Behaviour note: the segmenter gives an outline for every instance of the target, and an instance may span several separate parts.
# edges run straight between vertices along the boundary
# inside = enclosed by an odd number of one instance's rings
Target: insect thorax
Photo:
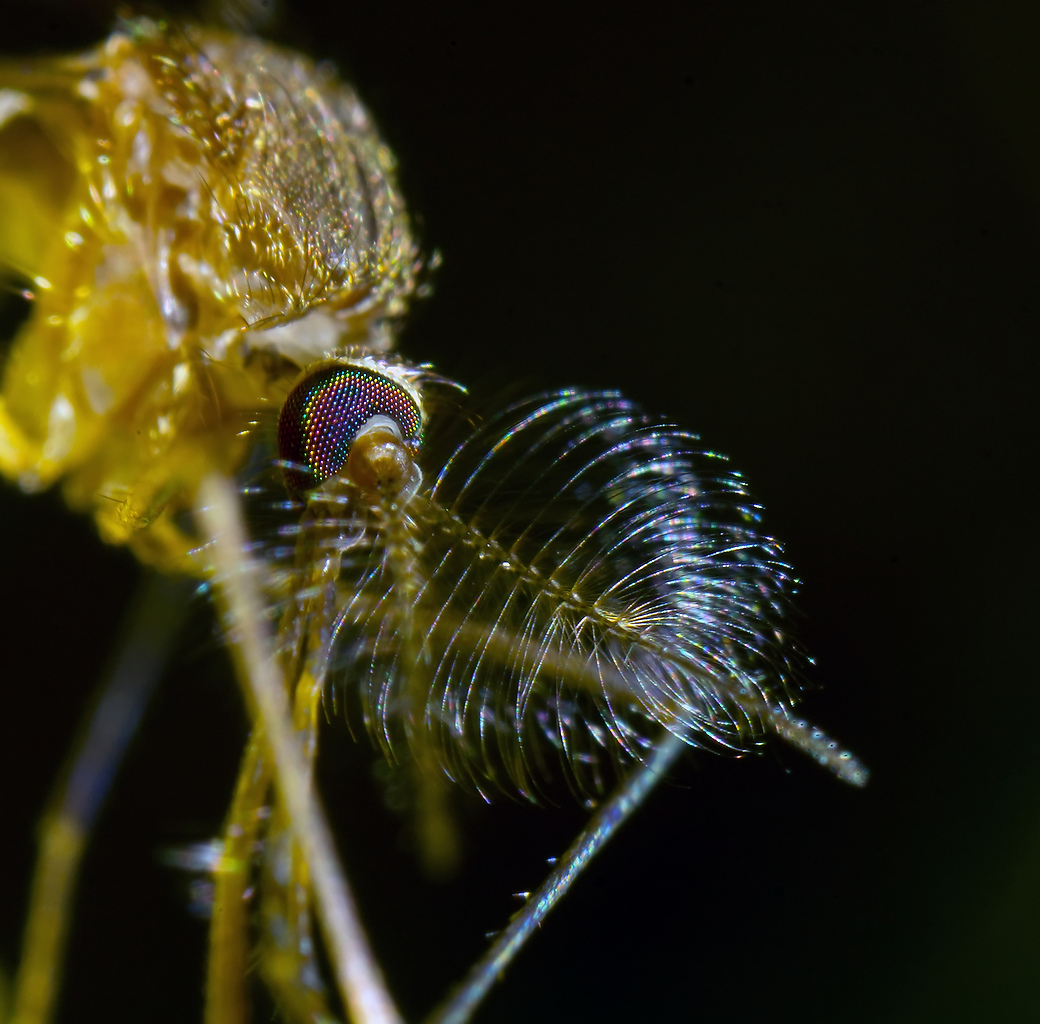
[[[207,471],[235,472],[255,442],[257,420],[278,407],[300,369],[320,355],[353,347],[372,353],[392,346],[392,325],[414,287],[416,251],[393,176],[393,159],[352,90],[325,68],[262,42],[206,30],[172,29],[144,19],[123,24],[102,46],[81,56],[0,68],[0,131],[6,156],[0,166],[0,263],[24,283],[36,301],[7,361],[0,411],[0,469],[29,491],[63,480],[69,504],[93,512],[107,540],[130,543],[141,557],[167,567],[184,566],[189,543],[174,520],[194,505],[198,481]]]

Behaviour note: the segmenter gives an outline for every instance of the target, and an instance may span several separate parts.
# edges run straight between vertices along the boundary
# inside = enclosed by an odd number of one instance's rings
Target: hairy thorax
[[[38,60],[0,69],[0,262],[34,298],[32,313],[8,354],[0,399],[0,470],[30,491],[62,481],[70,505],[93,512],[106,540],[130,543],[138,555],[165,568],[187,567],[191,541],[180,525],[195,502],[198,482],[207,471],[235,472],[249,455],[266,412],[276,412],[300,369],[329,352],[388,350],[394,325],[414,287],[418,256],[393,176],[393,159],[352,90],[321,65],[255,40],[207,30],[171,29],[146,19],[120,27],[100,48],[73,59]]]

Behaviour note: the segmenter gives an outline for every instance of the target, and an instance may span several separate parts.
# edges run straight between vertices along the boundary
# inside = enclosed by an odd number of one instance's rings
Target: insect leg
[[[261,727],[257,725],[254,729],[240,770],[235,793],[224,831],[220,863],[214,879],[214,895],[210,928],[204,1024],[243,1024],[247,1017],[245,986],[249,951],[248,946],[247,891],[262,821],[261,809],[265,806],[272,783],[272,766]]]
[[[283,800],[275,798],[264,841],[262,910],[263,916],[260,969],[282,1012],[291,1020],[309,1021],[335,1019],[328,1006],[312,928],[314,897],[308,862],[303,849],[293,835],[291,817]],[[293,723],[297,736],[301,738],[307,782],[311,784],[317,750],[321,685],[308,671],[303,671],[295,687]]]
[[[79,868],[87,841],[123,755],[157,683],[184,616],[192,582],[149,575],[124,625],[124,634],[112,666],[99,689],[94,707],[82,725],[82,732],[52,794],[40,826],[40,850],[33,880],[23,950],[14,992],[12,1024],[43,1024],[51,1018],[60,987],[64,949]]]
[[[611,799],[600,808],[539,888],[531,894],[526,903],[481,959],[474,966],[465,980],[427,1020],[427,1024],[465,1024],[502,973],[568,890],[586,865],[644,800],[686,747],[685,742],[679,737],[667,733],[654,749],[649,759],[626,780]]]
[[[204,535],[210,538],[219,593],[230,616],[240,681],[257,720],[263,724],[274,767],[275,780],[310,872],[317,912],[341,996],[355,1024],[397,1024],[400,1020],[360,923],[353,896],[340,866],[326,818],[311,787],[299,740],[290,723],[285,688],[265,630],[254,567],[246,552],[245,535],[235,491],[223,477],[211,476],[200,487],[199,519]]]
[[[245,982],[250,966],[249,888],[253,885],[258,850],[263,849],[261,913],[263,930],[259,968],[280,1009],[291,1020],[333,1019],[325,998],[311,930],[312,896],[308,867],[298,843],[293,841],[290,820],[283,802],[272,795],[273,765],[262,729],[258,723],[245,754],[223,836],[222,853],[215,880],[206,992],[206,1024],[243,1024],[249,1017]],[[320,688],[306,673],[296,689],[294,726],[303,737],[307,772],[312,772],[316,743]]]

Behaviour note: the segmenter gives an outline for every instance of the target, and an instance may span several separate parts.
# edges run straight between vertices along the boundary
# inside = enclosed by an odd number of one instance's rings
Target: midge
[[[394,354],[396,328],[423,271],[388,151],[351,88],[305,58],[251,38],[142,20],[126,21],[99,48],[73,58],[18,61],[0,69],[0,264],[33,299],[32,314],[9,349],[0,396],[0,469],[27,492],[60,483],[69,506],[93,515],[103,536],[164,574],[202,577],[216,597],[255,724],[213,867],[214,893],[205,1010],[209,1024],[245,1021],[254,966],[288,1020],[398,1021],[358,916],[311,780],[322,713],[347,715],[406,776],[426,860],[442,867],[453,858],[449,780],[491,796],[505,791],[535,797],[549,780],[562,778],[600,808],[548,879],[430,1019],[462,1022],[584,865],[686,746],[742,752],[777,734],[855,785],[867,778],[857,761],[792,713],[801,658],[784,625],[792,580],[740,477],[688,435],[613,393],[566,390],[495,409],[471,401],[462,388]],[[107,777],[117,761],[161,656],[132,672],[123,654],[46,816],[12,1015],[21,1024],[48,1020],[54,1006],[76,868]],[[141,614],[153,653],[170,644],[176,630],[159,586]]]

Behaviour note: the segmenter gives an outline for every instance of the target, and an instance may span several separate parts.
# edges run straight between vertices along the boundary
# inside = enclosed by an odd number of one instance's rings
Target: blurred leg
[[[159,678],[179,629],[194,583],[152,575],[143,582],[140,595],[132,602],[112,667],[100,687],[93,710],[83,724],[81,734],[55,788],[40,826],[40,850],[33,881],[21,961],[15,985],[12,1024],[43,1024],[51,1018],[61,983],[63,955],[80,864],[85,846],[124,753]]]

